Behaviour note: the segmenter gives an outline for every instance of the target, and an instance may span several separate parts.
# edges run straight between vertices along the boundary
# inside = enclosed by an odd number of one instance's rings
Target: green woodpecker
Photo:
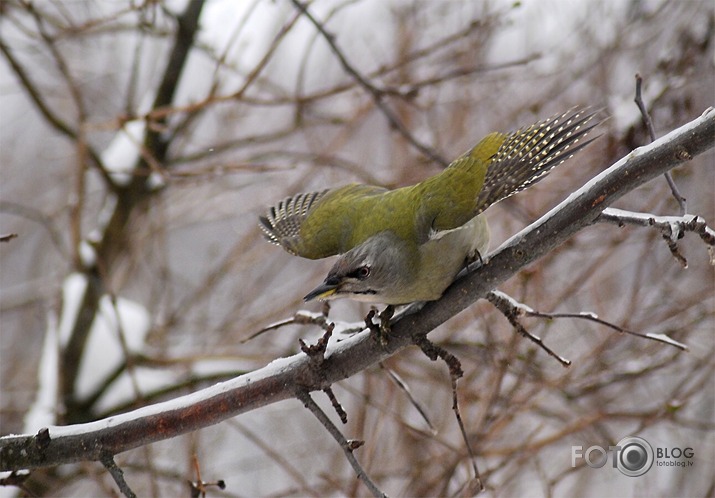
[[[491,205],[535,183],[589,142],[584,140],[586,133],[598,123],[591,121],[595,113],[574,109],[509,134],[491,133],[441,172],[415,185],[389,190],[376,186],[353,184],[317,192],[303,193],[282,200],[259,219],[267,239],[295,255],[312,259],[340,255],[323,283],[305,296],[304,300],[348,298],[366,302],[393,305],[438,299],[468,262],[486,253],[489,241],[489,228],[482,212]]]

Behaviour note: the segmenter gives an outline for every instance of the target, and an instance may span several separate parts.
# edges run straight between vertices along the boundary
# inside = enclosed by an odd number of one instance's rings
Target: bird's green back
[[[477,198],[482,187],[489,159],[496,153],[504,139],[504,134],[492,133],[438,174],[416,185],[390,190],[366,185],[352,184],[330,190],[309,210],[300,228],[300,243],[294,249],[299,256],[316,259],[342,253],[360,244],[376,233],[389,229],[404,240],[415,240],[419,245],[428,240],[432,233],[460,227],[477,214]]]

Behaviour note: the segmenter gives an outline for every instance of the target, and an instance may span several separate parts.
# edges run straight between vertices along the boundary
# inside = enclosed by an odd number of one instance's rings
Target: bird
[[[353,183],[338,187],[297,194],[279,201],[259,217],[259,225],[267,241],[280,246],[290,254],[310,259],[338,256],[323,282],[305,296],[304,301],[346,298],[358,301],[392,306],[439,299],[461,270],[470,263],[481,259],[488,249],[490,233],[484,211],[490,206],[534,184],[596,138],[586,140],[586,136],[599,122],[595,117],[599,111],[576,107],[510,133],[492,132],[438,173],[416,184],[390,190],[380,186]]]

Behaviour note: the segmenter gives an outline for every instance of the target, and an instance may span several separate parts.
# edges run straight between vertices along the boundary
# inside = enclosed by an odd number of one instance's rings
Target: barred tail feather
[[[491,205],[527,188],[546,176],[551,170],[569,158],[594,139],[584,140],[588,132],[600,122],[593,117],[598,112],[587,109],[573,109],[517,131],[509,135],[491,160],[486,173],[484,184],[477,200],[477,212],[481,212]]]

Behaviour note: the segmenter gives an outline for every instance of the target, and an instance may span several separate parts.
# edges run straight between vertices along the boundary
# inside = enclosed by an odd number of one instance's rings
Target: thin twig
[[[660,230],[672,255],[687,269],[687,260],[679,251],[676,241],[683,237],[686,232],[696,233],[712,249],[715,244],[715,232],[701,217],[694,215],[672,216],[658,216],[647,213],[632,212],[614,208],[606,208],[596,220],[616,224],[620,226],[627,224],[649,227],[654,227]]]
[[[358,82],[371,96],[376,105],[386,117],[391,127],[398,131],[408,142],[432,160],[445,167],[450,163],[432,148],[422,143],[415,138],[383,100],[384,95],[388,92],[378,88],[371,83],[357,70],[352,66],[343,53],[338,47],[335,41],[335,36],[328,32],[325,28],[310,12],[305,4],[298,0],[292,0],[292,2],[315,27],[327,42],[331,50],[337,57],[344,70]]]
[[[552,319],[559,318],[576,318],[591,321],[605,326],[622,333],[635,336],[640,338],[647,339],[673,346],[681,350],[687,351],[689,349],[686,345],[672,339],[664,334],[640,333],[629,330],[599,318],[595,314],[587,312],[575,313],[546,313],[533,310],[527,313],[528,316]]]
[[[325,354],[334,329],[334,323],[330,323],[321,338],[313,345],[308,345],[301,338],[299,340],[301,351],[307,355],[310,359],[312,366],[317,372],[325,360]],[[343,424],[347,424],[348,418],[347,413],[340,404],[330,386],[323,388],[323,392],[327,395],[332,405]]]
[[[123,495],[124,495],[128,498],[136,498],[137,495],[133,492],[124,478],[124,473],[121,468],[117,466],[111,454],[106,454],[101,457],[101,462],[110,474],[118,486]]]
[[[702,218],[696,215],[672,216],[659,216],[648,213],[644,213],[613,208],[608,207],[602,211],[597,220],[617,224],[621,226],[628,224],[646,227],[654,227],[668,232],[669,236],[673,236],[678,239],[682,238],[682,232],[692,232],[698,234],[705,243],[711,246],[715,245],[715,230],[709,226]]]
[[[46,103],[36,85],[30,79],[28,73],[5,44],[0,38],[0,50],[6,58],[15,74],[21,82],[23,87],[39,111],[44,117],[49,124],[62,134],[73,140],[77,138],[77,132],[66,122],[51,110],[48,104]]]
[[[664,334],[660,334],[648,333],[644,334],[632,331],[619,326],[599,318],[596,314],[590,312],[568,313],[547,313],[534,310],[526,305],[518,302],[506,294],[500,291],[492,291],[487,298],[493,303],[489,296],[494,296],[494,299],[507,303],[513,313],[517,316],[527,316],[552,319],[561,318],[576,318],[591,321],[605,326],[622,333],[670,345],[682,350],[689,350],[686,345],[672,339],[668,336]]]
[[[413,335],[413,341],[423,352],[427,357],[434,361],[438,358],[442,359],[448,366],[450,375],[453,401],[452,409],[454,413],[473,468],[474,477],[467,486],[476,493],[481,492],[484,488],[477,465],[476,456],[469,441],[460,412],[457,393],[457,380],[463,376],[463,372],[459,359],[451,353],[430,341],[425,334]]]
[[[191,498],[196,498],[200,497],[205,498],[208,488],[215,486],[222,490],[226,489],[226,484],[224,480],[221,479],[213,482],[205,482],[202,478],[198,458],[195,453],[192,457],[193,466],[197,477],[195,482],[189,481],[189,483]]]
[[[37,86],[31,79],[24,67],[0,38],[0,50],[6,58],[15,74],[22,84],[22,88],[26,91],[38,110],[49,124],[57,130],[60,134],[65,136],[75,142],[79,137],[79,132],[52,110],[49,105],[42,96]],[[110,188],[114,189],[114,183],[106,170],[98,153],[92,148],[88,146],[87,151],[92,160],[93,164],[102,177],[106,185]]]
[[[205,0],[190,0],[182,13],[176,16],[177,26],[173,43],[163,75],[162,79],[157,88],[156,95],[152,104],[152,109],[168,106],[172,104],[191,50],[194,45],[199,28],[199,21]],[[159,118],[154,122],[148,124],[144,138],[142,150],[147,153],[141,155],[146,165],[160,170],[165,160],[172,138],[171,134],[166,134],[167,119]],[[135,168],[139,173],[146,168],[142,167]],[[141,187],[144,188],[143,181]]]
[[[548,354],[557,360],[562,366],[567,367],[571,365],[571,361],[557,354],[545,344],[541,338],[529,332],[517,319],[522,314],[523,304],[521,308],[518,303],[507,295],[498,291],[492,291],[487,294],[486,299],[494,305],[507,319],[514,328],[523,336],[529,339],[536,344]]]
[[[59,252],[64,258],[68,258],[69,250],[65,245],[63,238],[63,234],[52,219],[40,210],[32,206],[5,200],[0,200],[0,213],[4,213],[14,215],[37,223],[48,232],[50,239]]]
[[[257,331],[241,341],[241,344],[245,343],[265,333],[291,324],[312,325],[319,325],[323,330],[327,330],[330,324],[328,322],[326,313],[317,314],[302,310],[295,313],[293,317],[281,320],[268,325]],[[357,331],[362,330],[361,326]]]
[[[431,422],[424,407],[415,399],[407,383],[394,371],[388,367],[386,367],[382,361],[378,364],[382,369],[386,371],[389,376],[395,383],[405,394],[409,402],[414,406],[427,425],[432,435],[437,435],[437,430]]]
[[[332,406],[341,420],[342,424],[347,424],[348,420],[347,413],[342,406],[335,395],[331,387],[327,387],[322,390],[328,397],[330,401]]]
[[[301,14],[297,14],[284,25],[283,25],[273,40],[270,46],[262,58],[246,77],[241,88],[232,94],[232,99],[239,101],[248,89],[257,79],[260,74],[270,61],[274,59],[274,54],[281,42],[293,27]],[[205,106],[197,109],[197,112],[186,113],[181,120],[172,131],[172,135],[176,136],[188,128],[190,124],[196,120],[200,115],[201,111],[205,110],[209,107]],[[205,100],[207,103],[216,97],[216,92],[220,79],[216,78]],[[228,51],[228,45],[225,50]],[[225,57],[226,53],[225,54],[221,57]]]
[[[388,496],[383,492],[374,484],[353,454],[353,450],[361,445],[360,443],[347,440],[340,431],[330,419],[313,400],[308,392],[302,389],[298,389],[295,394],[298,399],[303,402],[304,406],[313,414],[340,445],[346,457],[356,473],[357,476],[375,497],[385,498]]]
[[[58,48],[55,40],[48,32],[45,27],[45,20],[32,2],[25,2],[23,5],[29,12],[34,20],[37,30],[52,56],[59,72],[64,80],[71,97],[74,102],[80,123],[84,122],[87,114],[81,92],[74,78],[70,71],[69,66],[62,54]]]
[[[640,74],[636,74],[636,90],[634,100],[640,111],[652,143],[656,138],[655,131],[652,119],[642,98],[642,82],[643,80]],[[664,174],[673,196],[677,201],[680,208],[680,214],[684,215],[687,211],[686,199],[682,196],[673,179],[670,170]]]
[[[477,466],[476,457],[469,440],[461,415],[458,402],[457,385],[458,378],[454,376],[451,376],[451,385],[453,401],[452,408],[456,418],[460,432],[465,443],[474,474],[473,478],[468,484],[468,488],[473,492],[469,495],[479,493],[485,489]]]
[[[334,329],[334,325],[332,322],[327,328],[321,338],[313,345],[309,345],[301,339],[299,339],[301,350],[303,352],[310,358],[312,364],[317,368],[325,361],[325,354],[329,341]]]
[[[0,487],[5,487],[12,486],[16,487],[24,492],[28,496],[35,496],[29,489],[25,484],[25,483],[31,475],[30,471],[22,470],[20,471],[13,471],[8,475],[4,477],[0,478]]]

